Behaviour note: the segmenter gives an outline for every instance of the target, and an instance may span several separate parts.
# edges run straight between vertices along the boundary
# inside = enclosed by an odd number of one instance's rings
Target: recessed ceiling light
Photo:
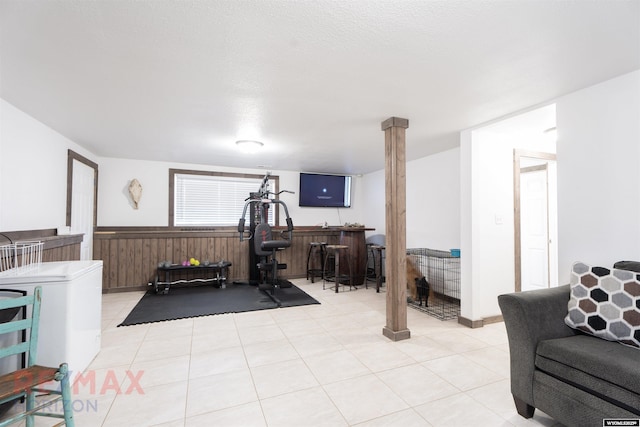
[[[237,140],[236,144],[242,151],[252,153],[250,152],[255,152],[262,148],[264,145],[262,142],[254,140]]]

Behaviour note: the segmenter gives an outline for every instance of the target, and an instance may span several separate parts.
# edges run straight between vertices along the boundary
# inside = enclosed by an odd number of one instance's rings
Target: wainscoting
[[[231,262],[228,280],[249,280],[249,240],[240,241],[238,232],[233,228],[197,231],[184,231],[166,228],[122,227],[99,227],[94,234],[93,258],[103,260],[103,292],[115,292],[132,290],[147,289],[149,283],[154,281],[158,262],[166,260],[179,263],[192,257],[202,261],[216,262],[223,259]],[[279,262],[287,264],[288,268],[279,272],[285,278],[297,278],[306,276],[307,253],[310,241],[322,241],[332,244],[338,243],[340,236],[340,229],[323,229],[319,227],[296,227],[293,233],[292,246],[278,254]]]

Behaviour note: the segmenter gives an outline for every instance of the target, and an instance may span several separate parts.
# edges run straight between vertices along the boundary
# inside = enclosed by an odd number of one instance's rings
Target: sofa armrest
[[[570,291],[569,285],[559,287],[500,295],[498,301],[504,320],[508,336],[510,355],[511,389],[513,396],[534,407],[532,385],[535,364],[536,349],[539,342],[543,340],[575,335],[575,331],[564,323],[564,319],[567,314]]]

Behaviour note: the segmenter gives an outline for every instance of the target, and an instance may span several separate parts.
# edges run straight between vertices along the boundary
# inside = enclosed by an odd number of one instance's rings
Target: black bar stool
[[[327,260],[332,254],[334,258],[334,273],[333,280],[335,284],[335,292],[339,293],[339,287],[341,283],[346,286],[348,282],[349,290],[358,289],[353,285],[351,266],[349,260],[349,253],[348,255],[349,246],[343,245],[326,245],[325,271],[323,273],[323,289],[326,289],[326,282],[332,280],[328,277],[326,269],[328,263]],[[349,275],[340,274],[340,263],[341,253],[347,261],[347,265],[349,270]],[[331,285],[328,289],[332,289]]]
[[[374,268],[376,288],[376,292],[379,293],[382,286],[383,276],[382,272],[383,262],[383,257],[382,253],[385,249],[385,246],[379,245],[371,245],[370,248],[373,254],[374,264]]]
[[[327,242],[310,242],[308,251],[307,264],[307,280],[311,280],[312,283],[314,283],[314,277],[323,277],[325,261]]]
[[[376,244],[372,243],[366,243],[367,258],[365,270],[365,288],[368,289],[368,282],[370,281],[376,283],[376,271],[377,273],[376,263],[377,263],[375,250],[373,249]]]

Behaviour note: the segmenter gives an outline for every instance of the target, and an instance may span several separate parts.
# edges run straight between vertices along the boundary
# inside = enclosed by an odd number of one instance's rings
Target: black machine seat
[[[268,250],[270,251],[274,249],[279,250],[277,249],[282,249],[287,248],[291,246],[291,242],[287,240],[285,240],[279,239],[281,240],[276,240],[262,241],[260,246],[262,250]]]
[[[278,287],[290,287],[289,282],[278,280],[277,271],[288,268],[286,264],[277,263],[276,254],[277,251],[291,246],[291,241],[283,239],[273,239],[272,230],[269,224],[265,223],[256,225],[254,237],[254,245],[256,254],[261,257],[257,267],[266,273],[270,276],[270,283],[264,277],[264,282],[260,284],[260,289],[269,289],[274,290]]]

